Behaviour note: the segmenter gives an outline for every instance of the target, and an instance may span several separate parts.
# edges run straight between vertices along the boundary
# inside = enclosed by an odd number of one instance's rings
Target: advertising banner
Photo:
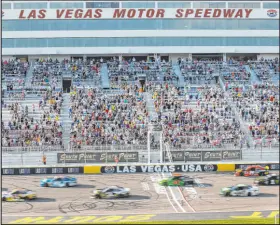
[[[84,152],[82,153],[57,153],[57,163],[101,163],[112,162],[116,162],[116,157],[118,160],[118,162],[137,162],[139,161],[138,152],[109,152],[105,153],[95,152]]]
[[[165,173],[174,172],[206,172],[217,171],[217,165],[209,164],[202,164],[198,165],[194,164],[188,164],[180,165],[146,165],[138,166],[134,165],[126,166],[102,166],[101,169],[101,173],[107,173],[105,174],[116,173],[150,173],[161,172]]]
[[[144,9],[134,8],[121,8],[116,9],[112,8],[93,9],[85,8],[69,9],[64,9],[6,9],[2,10],[2,20],[32,20],[69,19],[95,19],[93,20],[102,19],[168,19],[166,18],[175,19],[184,19],[188,18],[192,19],[196,18],[203,19],[207,19],[211,18],[218,19],[279,19],[279,9],[249,9],[251,8],[244,9],[232,8],[228,9],[206,8],[171,8],[165,9],[157,8],[159,9],[149,8]]]
[[[200,162],[200,161],[204,162],[211,161],[240,160],[242,159],[241,155],[242,151],[240,150],[225,150],[221,151],[170,151],[172,157],[174,162],[183,161],[190,162],[195,161]],[[169,159],[166,152],[164,152],[164,161],[168,161]]]

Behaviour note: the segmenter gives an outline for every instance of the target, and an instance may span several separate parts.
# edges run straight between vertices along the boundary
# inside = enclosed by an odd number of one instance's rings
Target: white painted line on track
[[[178,212],[178,211],[174,205],[173,204],[170,198],[169,197],[168,193],[167,192],[166,187],[164,187],[166,193],[165,193],[169,202],[172,206],[173,208],[176,212],[177,214]],[[160,176],[161,177],[159,173],[158,172],[158,176]]]
[[[183,194],[181,189],[178,187],[179,189],[179,191],[182,196],[183,200],[187,205],[193,212],[196,212],[194,208],[190,205]]]
[[[173,198],[173,199],[182,211],[183,212],[187,212],[185,210],[179,202],[174,193],[173,192],[173,191],[169,185],[168,188]],[[166,174],[162,173],[162,177],[165,177],[165,175]],[[170,175],[172,175],[171,172]]]

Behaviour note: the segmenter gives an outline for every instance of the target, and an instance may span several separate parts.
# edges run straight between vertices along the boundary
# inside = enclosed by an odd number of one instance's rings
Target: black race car
[[[270,174],[264,177],[259,177],[255,179],[254,183],[258,185],[279,185],[279,175],[274,174]]]

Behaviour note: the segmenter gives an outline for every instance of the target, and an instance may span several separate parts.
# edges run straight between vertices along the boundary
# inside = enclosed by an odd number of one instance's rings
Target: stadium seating
[[[254,142],[255,147],[259,145],[261,139],[266,146],[272,147],[279,145],[279,86],[272,82],[274,76],[279,76],[279,61],[250,61],[244,62],[230,61],[226,63],[214,60],[192,61],[181,59],[174,63],[156,60],[152,61],[137,61],[135,58],[119,61],[114,58],[105,62],[96,61],[92,59],[84,60],[39,60],[30,64],[16,61],[2,62],[2,93],[4,94],[2,102],[2,145],[7,152],[27,148],[31,151],[38,151],[45,146],[54,151],[63,149],[67,151],[98,150],[129,150],[146,149],[148,142],[147,137],[149,124],[157,124],[162,126],[163,142],[168,143],[172,150],[197,149],[232,149],[249,147],[248,133]],[[73,78],[70,94],[62,93],[62,80],[64,76]],[[159,149],[159,139],[152,134],[150,144],[151,149]],[[102,89],[103,76],[108,76],[110,89]],[[253,79],[254,73],[258,79],[258,83]],[[138,82],[145,79],[144,83]]]

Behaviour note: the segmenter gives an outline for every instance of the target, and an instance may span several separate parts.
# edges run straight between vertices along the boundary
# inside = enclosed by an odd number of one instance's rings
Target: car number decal
[[[177,185],[177,184],[181,183],[177,180],[176,180],[172,182],[174,183],[173,184]]]

